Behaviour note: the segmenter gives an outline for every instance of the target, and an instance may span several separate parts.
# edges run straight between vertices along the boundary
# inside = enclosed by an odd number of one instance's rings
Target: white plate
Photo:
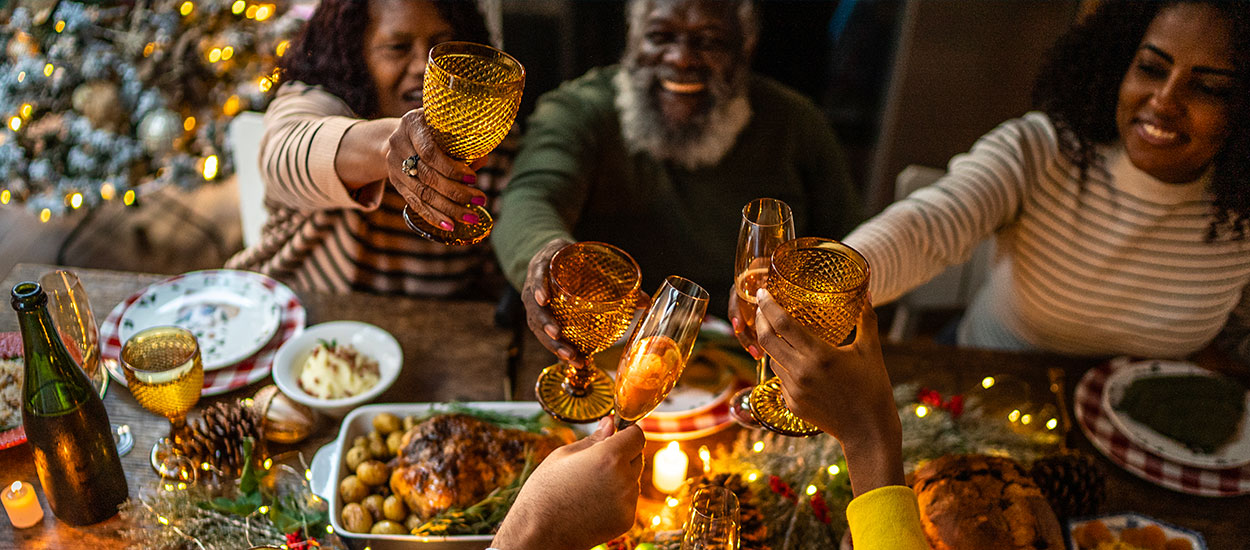
[[[327,500],[329,505],[330,524],[338,535],[357,540],[357,548],[367,545],[374,550],[396,550],[411,549],[418,546],[424,550],[481,550],[493,539],[493,535],[430,536],[362,534],[352,533],[343,528],[340,519],[342,506],[337,489],[338,481],[350,474],[345,463],[345,455],[356,437],[367,435],[372,429],[372,418],[386,411],[402,418],[408,415],[422,415],[432,411],[447,410],[448,403],[385,403],[362,406],[351,411],[342,422],[338,438],[320,449],[316,454],[311,465],[311,487],[314,493]],[[523,416],[532,416],[543,411],[537,402],[467,402],[459,404],[469,408]],[[589,434],[594,425],[570,425],[579,438]]]
[[[1169,540],[1179,538],[1187,540],[1190,544],[1193,550],[1208,550],[1205,541],[1201,534],[1195,531],[1171,525],[1140,514],[1132,513],[1121,513],[1069,520],[1066,536],[1069,548],[1077,549],[1072,534],[1074,529],[1084,524],[1097,520],[1102,522],[1118,538],[1120,533],[1126,529],[1143,527],[1152,524],[1159,526],[1164,532]]]
[[[188,273],[151,285],[136,302],[125,310],[119,326],[119,338],[123,343],[139,331],[155,326],[176,325],[191,331],[199,343],[204,370],[209,371],[233,365],[257,352],[273,337],[279,326],[282,308],[274,293],[262,283],[261,279],[246,272],[227,270],[208,270]]]
[[[1193,451],[1182,444],[1142,424],[1115,408],[1119,404],[1128,388],[1135,380],[1163,376],[1196,375],[1214,377],[1219,375],[1190,363],[1171,361],[1154,360],[1125,365],[1112,372],[1104,386],[1101,405],[1104,412],[1115,427],[1131,442],[1167,460],[1180,464],[1209,469],[1227,469],[1250,463],[1250,421],[1244,411],[1239,430],[1232,439],[1210,454]],[[1250,390],[1245,393],[1246,411],[1250,411]]]

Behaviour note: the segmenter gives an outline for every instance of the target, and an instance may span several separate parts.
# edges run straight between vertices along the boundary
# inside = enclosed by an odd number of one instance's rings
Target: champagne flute
[[[614,399],[617,430],[623,429],[653,411],[673,388],[680,377],[688,360],[706,312],[709,296],[703,288],[690,280],[677,276],[668,276],[656,293],[650,306],[632,335],[618,366]]]
[[[198,402],[203,384],[203,370],[198,342],[192,333],[183,328],[171,326],[159,326],[146,329],[132,336],[123,346],[121,358],[130,391],[140,405],[151,412],[168,418],[171,423],[170,436],[157,441],[151,452],[150,459],[153,468],[164,478],[184,477],[185,473],[169,470],[171,464],[179,464],[166,459],[173,452],[172,444],[186,429],[186,414]]]
[[[524,87],[525,71],[520,62],[506,53],[486,45],[467,42],[443,42],[430,49],[423,85],[423,102],[425,117],[436,143],[450,156],[468,163],[485,156],[507,136],[515,119]],[[451,231],[435,227],[405,206],[403,216],[410,228],[427,239],[449,245],[468,245],[477,243],[488,236],[493,226],[493,219],[486,209],[477,205],[466,205],[478,218],[478,223],[468,224],[457,221]],[[413,176],[418,160],[415,156],[404,161],[404,170]]]
[[[698,490],[693,497],[689,518],[687,522],[680,550],[738,550],[740,541],[739,504],[736,495],[727,488],[720,486],[706,486]]]
[[[105,397],[111,379],[101,364],[98,328],[86,292],[79,278],[71,271],[59,269],[45,274],[38,281],[49,297],[49,310],[55,327],[67,350],[78,363],[101,397]],[[111,427],[119,456],[124,456],[133,446],[133,439],[128,425],[112,423]]]
[[[740,321],[753,331],[757,306],[756,291],[766,284],[771,254],[780,244],[794,238],[795,233],[791,209],[784,201],[768,198],[761,198],[748,203],[743,209],[735,265],[735,286]],[[742,426],[758,429],[761,425],[753,416],[750,399],[754,385],[739,391],[730,398],[730,409],[732,417]],[[757,362],[757,385],[767,379],[770,372],[768,365],[768,356],[764,355]]]
[[[830,344],[840,345],[851,335],[866,300],[869,276],[869,264],[857,251],[835,240],[807,237],[782,243],[773,253],[769,270],[767,289],[777,303],[801,324]],[[785,435],[806,436],[820,433],[819,428],[793,415],[784,402],[780,380],[774,376],[755,388],[751,396],[754,416],[766,428]]]
[[[562,247],[551,259],[548,280],[551,298],[549,304],[552,314],[560,325],[563,337],[576,347],[586,358],[585,364],[579,367],[563,362],[548,367],[540,374],[536,386],[537,397],[544,409],[554,417],[567,422],[580,423],[591,422],[610,413],[613,406],[613,379],[593,364],[593,355],[610,346],[624,334],[632,320],[640,284],[640,271],[633,258],[619,248],[600,242],[579,242]]]

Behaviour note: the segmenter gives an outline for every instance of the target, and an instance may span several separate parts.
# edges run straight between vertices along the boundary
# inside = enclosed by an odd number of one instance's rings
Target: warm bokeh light
[[[7,189],[0,191],[0,204],[6,205],[10,202],[11,198],[11,192]]]
[[[239,96],[235,95],[231,95],[227,100],[223,106],[223,113],[229,116],[235,116],[241,109]]]
[[[233,55],[234,51],[232,46],[227,46],[222,49],[221,54],[221,60],[225,61],[231,59]]]
[[[154,52],[156,45],[154,42],[150,42],[145,45],[143,52],[143,57],[150,57]]]
[[[52,63],[46,63],[43,71],[45,76],[50,77],[54,71],[55,67]]]
[[[21,83],[25,80],[26,74],[25,70],[18,73],[17,81]]]
[[[283,40],[276,46],[276,56],[280,57],[284,56],[286,52],[290,45],[290,40]]]
[[[753,482],[757,480],[759,476],[758,472],[752,472],[748,474],[747,478],[748,482]]]
[[[182,3],[179,10],[181,15],[186,16],[192,12],[194,8],[194,3],[189,0]]]
[[[49,221],[51,217],[51,213],[50,209],[44,208],[40,213],[39,217],[41,222],[45,223]]]
[[[210,63],[216,63],[221,60],[222,56],[222,50],[219,48],[214,48],[208,52],[207,57]]]
[[[246,2],[243,0],[236,0],[231,7],[231,12],[236,15],[242,14],[246,7]]]
[[[1021,411],[1017,409],[1010,411],[1008,417],[1009,421],[1013,423],[1017,422],[1021,416]]]
[[[656,515],[652,517],[651,521],[651,525],[654,527],[659,526],[661,522],[661,517],[658,515]]]
[[[837,476],[840,472],[840,467],[835,464],[834,465],[830,465],[827,469],[828,474],[831,476]]]
[[[205,180],[211,180],[215,178],[218,172],[218,157],[215,155],[210,155],[209,157],[205,158],[202,172]],[[272,464],[271,459],[266,459],[265,469],[269,469]]]
[[[258,6],[254,5],[251,5],[246,8],[245,15],[247,18],[251,19],[255,18],[255,16],[258,10]]]
[[[995,383],[995,379],[991,376],[987,376],[981,381],[981,385],[984,389],[988,389],[992,387]]]
[[[1030,424],[1032,420],[1032,415],[1028,414],[1025,414],[1021,416],[1020,420],[1021,424],[1026,425]]]
[[[62,33],[66,26],[66,22],[63,20],[58,20],[55,26],[55,31],[58,33]]]
[[[923,405],[918,405],[915,409],[915,413],[917,417],[922,418],[926,416],[928,412],[928,408]]]
[[[258,21],[263,21],[269,18],[273,13],[273,7],[270,5],[263,5],[258,8],[255,14],[255,19]]]
[[[1046,426],[1047,430],[1053,430],[1058,426],[1058,421],[1056,418],[1052,418],[1047,421]]]
[[[74,209],[79,209],[83,204],[83,196],[80,192],[75,192],[69,196],[69,202],[70,206]]]
[[[757,441],[753,444],[752,448],[754,452],[759,453],[764,450],[764,441]]]
[[[123,196],[123,204],[128,206],[134,204],[136,196],[134,189],[128,189]]]
[[[817,491],[818,490],[816,486],[814,485],[808,485],[805,491],[808,496],[814,495]]]
[[[710,472],[711,468],[710,460],[711,460],[710,452],[707,446],[703,444],[698,451],[698,455],[702,463],[702,469],[705,474]]]
[[[675,507],[681,502],[676,498],[671,496],[667,496],[665,502],[668,507]]]
[[[100,190],[100,194],[102,199],[107,201],[113,199],[115,195],[115,187],[111,182],[106,182],[101,185]]]
[[[22,123],[22,119],[17,116],[13,116],[9,121],[8,125],[11,130],[15,132],[21,129]]]
[[[197,122],[195,116],[188,116],[184,121],[184,130],[189,132],[193,130],[196,126]]]
[[[33,106],[28,103],[22,105],[20,112],[21,117],[25,119],[29,119],[33,112]]]
[[[268,92],[272,88],[273,82],[267,77],[263,76],[258,79],[258,87],[261,92]]]

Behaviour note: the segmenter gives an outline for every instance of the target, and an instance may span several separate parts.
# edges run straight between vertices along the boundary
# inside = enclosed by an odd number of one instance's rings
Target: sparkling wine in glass
[[[681,375],[692,350],[706,312],[709,296],[703,288],[688,279],[669,275],[657,291],[650,306],[630,338],[617,370],[614,402],[617,430],[622,429],[644,417],[657,407],[674,387]]]
[[[737,296],[738,316],[753,335],[757,306],[756,291],[766,284],[771,254],[780,244],[794,238],[795,233],[791,209],[784,201],[768,198],[759,198],[743,207],[735,264],[735,282],[734,289]],[[743,426],[757,428],[762,427],[752,414],[750,398],[753,387],[747,387],[730,398],[730,409],[732,417]],[[757,361],[757,384],[769,378],[768,359],[766,355]]]
[[[627,330],[632,320],[640,284],[640,271],[635,261],[625,252],[611,245],[592,241],[569,244],[558,251],[551,259],[548,280],[551,299],[548,306],[561,328],[562,336],[577,348],[586,359],[586,364],[578,366],[562,362],[545,368],[537,380],[536,393],[539,401],[547,412],[560,420],[577,423],[591,422],[610,413],[613,406],[613,379],[593,364],[593,355],[615,343]]]
[[[468,42],[443,42],[430,49],[423,85],[423,102],[425,117],[437,143],[450,156],[469,163],[490,153],[508,134],[516,116],[525,83],[525,70],[521,63],[508,54],[490,46]],[[449,245],[467,245],[477,243],[488,236],[493,226],[493,220],[488,210],[476,205],[466,205],[478,218],[479,222],[471,224],[456,220],[454,229],[448,231],[434,226],[405,207],[403,215],[410,228],[427,239]]]
[[[737,496],[727,488],[720,486],[707,486],[698,490],[692,500],[690,513],[682,540],[681,550],[738,550],[740,542],[739,506]]]
[[[801,324],[830,344],[840,345],[852,334],[866,300],[869,276],[869,264],[856,250],[835,240],[807,237],[783,243],[773,252],[767,284],[767,289],[777,303]],[[804,436],[819,433],[819,429],[794,415],[785,405],[780,379],[774,376],[755,388],[751,396],[754,415],[767,429],[787,435]]]
[[[67,350],[84,371],[101,398],[105,397],[110,381],[109,375],[101,365],[98,329],[88,296],[79,278],[71,271],[58,269],[45,274],[40,278],[39,283],[49,297],[49,309],[53,322]],[[111,427],[119,455],[124,456],[133,446],[133,439],[128,425],[112,423]]]
[[[159,440],[153,447],[150,458],[153,468],[164,477],[178,477],[180,473],[163,470],[169,463],[166,456],[172,452],[171,444],[186,429],[186,415],[199,400],[204,378],[200,350],[195,336],[185,329],[172,326],[160,326],[144,330],[131,337],[123,346],[121,358],[130,391],[140,405],[151,412],[168,418],[171,423],[170,437]]]

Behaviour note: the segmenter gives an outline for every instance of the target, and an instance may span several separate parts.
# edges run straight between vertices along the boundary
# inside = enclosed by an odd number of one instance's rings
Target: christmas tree
[[[191,188],[233,173],[225,135],[228,122],[242,110],[262,110],[277,80],[276,63],[302,22],[281,3],[246,0],[137,0],[126,2],[23,0],[5,9],[0,1],[0,41],[6,45],[0,65],[0,205],[24,205],[45,221],[70,209],[89,208],[105,201],[120,200],[129,206],[145,193],[170,184]]]

